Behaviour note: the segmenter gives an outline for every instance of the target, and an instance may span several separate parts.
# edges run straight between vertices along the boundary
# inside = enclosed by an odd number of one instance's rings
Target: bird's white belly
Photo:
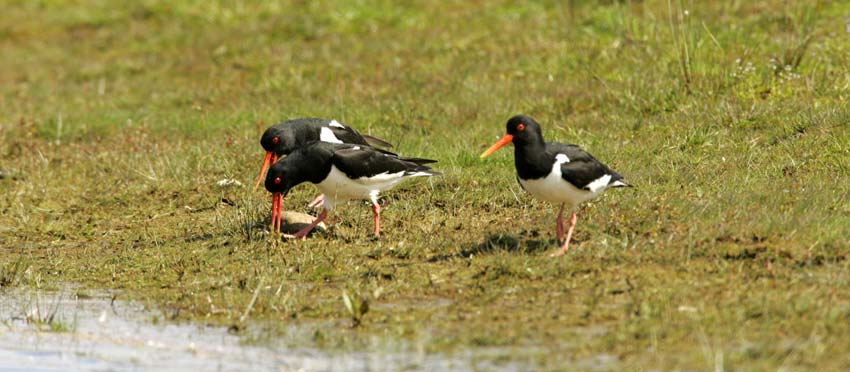
[[[562,178],[559,171],[557,175],[553,172],[544,178],[528,180],[519,180],[524,189],[536,198],[546,201],[560,203],[565,203],[573,207],[596,196],[596,193],[577,188]]]
[[[382,174],[371,177],[364,177],[356,179],[352,179],[333,165],[328,175],[323,181],[316,185],[325,196],[324,208],[331,209],[338,203],[349,200],[361,199],[366,200],[377,201],[379,192],[393,187],[404,179],[403,172],[391,174]]]

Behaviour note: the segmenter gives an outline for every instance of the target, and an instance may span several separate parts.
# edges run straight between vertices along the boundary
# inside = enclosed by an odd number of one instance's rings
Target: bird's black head
[[[269,165],[275,163],[279,157],[290,153],[295,147],[294,131],[289,126],[278,124],[267,129],[262,135],[260,143],[266,153],[261,169],[254,185],[254,190],[258,187],[265,171]]]
[[[289,158],[285,158],[270,167],[265,179],[265,188],[272,193],[280,193],[284,195],[287,195],[291,188],[304,181],[298,181],[297,172],[290,166],[286,160]]]
[[[517,151],[525,146],[530,144],[535,145],[545,145],[542,135],[541,129],[538,123],[531,117],[523,115],[516,115],[508,120],[506,127],[506,134],[479,156],[482,158],[488,156],[500,148],[509,143],[513,143]]]
[[[512,136],[513,145],[522,145],[537,142],[543,143],[541,126],[532,118],[525,115],[516,115],[509,119],[506,125],[506,133]]]
[[[265,151],[274,153],[279,156],[288,154],[294,149],[295,135],[293,130],[287,126],[276,125],[267,129],[262,136],[260,141],[261,145]]]

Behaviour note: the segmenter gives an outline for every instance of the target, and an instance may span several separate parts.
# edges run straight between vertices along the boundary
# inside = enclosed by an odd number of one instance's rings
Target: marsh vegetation
[[[89,0],[72,3],[46,1],[5,4],[0,21],[0,286],[57,289],[71,282],[83,288],[114,290],[159,312],[161,321],[220,325],[248,339],[283,342],[341,352],[370,350],[377,339],[442,353],[496,348],[495,363],[586,368],[588,360],[604,359],[603,369],[850,369],[850,286],[847,261],[850,242],[850,142],[848,5],[841,2],[732,1],[560,2],[307,2],[257,3],[144,1],[117,7],[110,1]],[[269,196],[228,180],[250,185],[262,157],[258,136],[272,123],[303,116],[330,117],[392,142],[400,153],[436,159],[442,178],[406,184],[385,195],[381,239],[372,239],[370,209],[354,202],[336,209],[327,231],[303,242],[272,239],[267,235]],[[516,184],[510,150],[481,161],[477,156],[504,131],[505,120],[519,112],[539,119],[547,139],[578,144],[624,175],[636,188],[604,195],[583,207],[570,253],[553,260],[555,206],[530,199]],[[305,184],[288,195],[283,208],[303,212],[317,191]],[[314,332],[290,334],[287,326],[318,324]]]

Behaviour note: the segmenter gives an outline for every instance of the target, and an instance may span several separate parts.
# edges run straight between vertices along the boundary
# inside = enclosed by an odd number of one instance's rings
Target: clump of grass
[[[18,257],[16,260],[0,264],[0,288],[8,288],[17,286],[24,281],[24,277],[30,269],[31,263],[23,257]]]
[[[346,310],[351,317],[352,327],[357,327],[361,325],[363,318],[369,310],[369,302],[365,297],[361,296],[350,296],[346,290],[343,290],[341,297]]]
[[[692,94],[691,87],[693,77],[691,55],[691,51],[692,47],[690,39],[690,11],[684,8],[684,0],[680,0],[677,7],[672,7],[673,0],[667,0],[668,19],[673,46],[677,55],[682,87],[687,94]]]
[[[52,305],[48,304],[44,304],[40,301],[40,297],[36,297],[36,300],[27,309],[23,311],[26,323],[38,328],[39,330],[57,333],[74,332],[76,322],[68,323],[63,320],[59,315],[61,303],[61,297],[57,297]]]

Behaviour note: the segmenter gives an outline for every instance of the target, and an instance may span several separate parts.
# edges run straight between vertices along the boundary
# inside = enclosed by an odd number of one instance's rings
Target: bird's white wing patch
[[[403,171],[394,173],[385,172],[369,177],[361,177],[357,179],[362,182],[369,183],[380,183],[391,180],[399,179],[404,177],[404,172]]]
[[[611,183],[612,188],[613,187],[625,187],[629,186],[629,185],[625,183],[618,180]]]
[[[408,177],[412,177],[429,176],[433,176],[433,174],[432,173],[417,171],[419,172],[409,173],[407,175]]]
[[[331,129],[327,127],[322,127],[320,131],[320,141],[331,143],[344,143],[336,137]]]
[[[555,166],[559,166],[563,164],[571,162],[567,155],[560,153],[558,154],[557,154],[555,158],[556,162]]]
[[[355,146],[351,148],[354,150],[359,150],[362,148],[359,146]]]
[[[589,190],[594,193],[598,192],[607,187],[609,182],[612,177],[609,173],[602,176],[586,185],[585,188]]]
[[[336,127],[345,129],[345,126],[340,123],[334,119],[328,125],[332,127]]]

